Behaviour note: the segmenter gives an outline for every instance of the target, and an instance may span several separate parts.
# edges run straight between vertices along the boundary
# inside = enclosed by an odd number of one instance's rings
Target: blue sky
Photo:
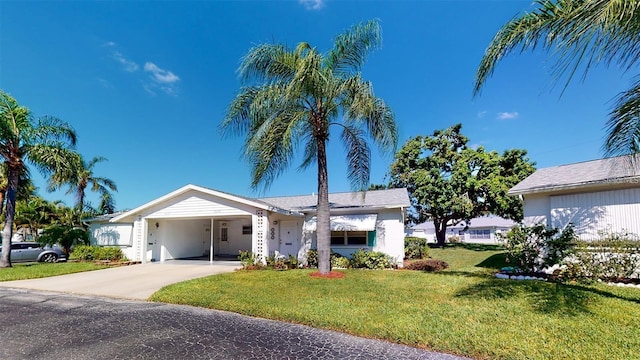
[[[78,150],[87,158],[104,155],[110,161],[96,165],[95,174],[113,179],[120,189],[115,198],[119,209],[133,208],[189,183],[251,197],[316,193],[315,168],[299,173],[294,165],[265,192],[251,191],[249,168],[241,158],[242,138],[223,138],[217,128],[240,85],[236,72],[240,59],[250,47],[263,42],[277,42],[293,46],[304,40],[324,52],[331,47],[333,38],[351,25],[377,17],[383,26],[383,47],[371,55],[363,69],[363,76],[372,82],[377,94],[393,108],[401,134],[400,145],[412,136],[428,134],[460,122],[471,143],[493,150],[524,148],[540,168],[602,157],[603,127],[615,95],[630,85],[630,75],[614,68],[597,68],[583,81],[577,76],[561,97],[563,82],[552,81],[553,56],[542,52],[514,54],[501,63],[479,96],[472,97],[474,75],[483,52],[499,28],[515,15],[531,9],[532,0],[422,1],[129,1],[0,1],[0,87],[38,115],[53,115],[71,123],[79,135]],[[329,188],[332,192],[349,191],[343,150],[337,138],[329,143]],[[380,156],[374,149],[371,181],[381,184],[393,158]],[[61,192],[47,194],[43,179],[35,177],[43,197],[73,202]]]

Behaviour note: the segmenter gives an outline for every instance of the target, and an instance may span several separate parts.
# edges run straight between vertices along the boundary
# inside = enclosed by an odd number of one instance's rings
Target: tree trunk
[[[331,271],[330,250],[330,213],[328,197],[328,176],[327,167],[326,144],[325,140],[320,140],[317,145],[318,179],[318,197],[316,218],[317,220],[316,232],[317,238],[318,264],[318,269],[321,274],[325,274]]]
[[[6,188],[5,190],[0,191],[0,215],[1,217],[4,211],[4,204],[6,192]]]
[[[15,214],[16,195],[18,186],[19,176],[19,171],[17,171],[10,166],[8,172],[8,187],[6,195],[7,199],[6,208],[6,214],[4,227],[2,231],[2,246],[3,250],[0,257],[0,268],[11,267],[10,251],[11,245],[11,241],[13,230],[13,225]]]
[[[442,249],[445,245],[446,237],[446,222],[444,221],[435,221],[434,219],[434,225],[436,232],[437,247],[442,247]]]

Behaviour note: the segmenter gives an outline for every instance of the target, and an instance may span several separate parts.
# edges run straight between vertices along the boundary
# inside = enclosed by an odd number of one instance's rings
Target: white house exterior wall
[[[604,191],[564,195],[550,196],[551,221],[549,226],[563,228],[569,223],[573,223],[579,236],[584,240],[593,240],[599,237],[599,232],[630,232],[640,236],[640,189],[625,189],[621,190]]]
[[[135,253],[133,237],[133,224],[123,223],[92,223],[90,226],[90,241],[92,245],[105,246],[116,246],[120,248],[128,259],[135,259]]]
[[[528,226],[535,224],[548,224],[550,220],[550,202],[549,195],[539,194],[524,195],[524,206],[523,213],[524,217],[522,223]]]

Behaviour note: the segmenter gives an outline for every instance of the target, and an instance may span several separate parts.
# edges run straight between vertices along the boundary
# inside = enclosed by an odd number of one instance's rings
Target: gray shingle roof
[[[516,195],[570,189],[574,189],[593,186],[600,186],[608,184],[640,183],[640,163],[631,156],[615,157],[563,165],[540,169],[509,190],[509,195]]]
[[[329,193],[329,201],[331,209],[364,208],[379,208],[402,207],[410,207],[410,202],[407,190],[403,188],[397,189],[375,190],[367,191],[363,198],[363,192],[355,192],[333,193]],[[315,210],[317,203],[317,195],[304,195],[300,196],[273,197],[257,199],[273,206],[302,212]]]

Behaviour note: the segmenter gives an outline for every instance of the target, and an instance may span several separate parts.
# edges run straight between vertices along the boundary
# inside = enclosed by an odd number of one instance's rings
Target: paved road
[[[237,359],[417,359],[452,360],[460,358],[449,355],[431,353],[412,348],[309,327],[243,316],[231,313],[190,307],[128,300],[111,299],[20,289],[0,288],[0,341],[4,346],[0,347],[0,359]]]
[[[160,263],[149,263],[98,270],[38,279],[21,280],[0,282],[0,287],[21,288],[48,291],[57,291],[78,294],[142,300],[146,300],[155,292],[164,286],[175,283],[196,278],[232,271],[242,265],[237,261],[216,261],[211,264],[207,261],[191,260],[177,260]]]

